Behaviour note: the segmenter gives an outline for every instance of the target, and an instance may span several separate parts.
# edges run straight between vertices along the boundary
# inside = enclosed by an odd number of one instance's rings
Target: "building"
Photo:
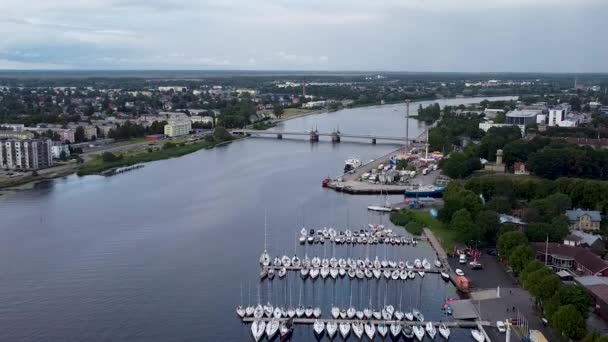
[[[524,109],[522,110],[515,110],[509,111],[506,115],[506,123],[512,125],[522,125],[526,126],[532,124],[536,124],[537,120],[537,116],[543,112],[541,110],[531,109]]]
[[[570,223],[570,228],[573,229],[591,231],[599,231],[601,222],[601,215],[599,211],[589,210],[583,210],[579,208],[574,210],[567,210],[566,215]]]
[[[52,140],[40,139],[14,140],[4,140],[0,141],[0,168],[20,170],[36,170],[52,166],[53,163],[51,149]]]
[[[311,101],[306,103],[305,103],[301,106],[304,108],[310,108],[308,109],[317,108],[321,108],[326,106],[327,102],[325,101]]]
[[[567,108],[563,108],[559,107],[561,108],[553,108],[549,110],[549,113],[548,126],[562,126],[560,125],[566,118],[567,113]]]
[[[69,146],[64,144],[58,143],[54,143],[51,147],[51,151],[52,157],[56,159],[60,159],[63,151],[64,154],[66,158],[70,156],[70,151]]]
[[[604,260],[590,250],[584,248],[565,245],[557,243],[546,243],[539,242],[531,244],[535,250],[538,259],[558,271],[565,270],[575,275],[596,276],[608,277],[608,261]]]
[[[484,113],[486,118],[490,119],[494,119],[496,118],[498,114],[504,114],[505,112],[505,110],[501,109],[495,109],[487,108],[482,112]]]
[[[0,127],[0,129],[5,130],[9,130],[15,132],[21,132],[25,131],[25,125],[23,124],[1,124]]]
[[[515,162],[514,165],[514,174],[519,175],[529,175],[530,173],[531,172],[527,171],[525,163],[519,162]]]
[[[487,132],[490,128],[495,127],[509,127],[516,126],[520,129],[522,136],[525,136],[525,126],[523,125],[502,124],[500,124],[494,123],[490,121],[491,122],[485,122],[479,123],[478,127],[485,132]]]
[[[169,137],[173,137],[186,135],[190,133],[191,129],[191,124],[190,120],[170,120],[164,127],[164,134]]]
[[[30,139],[34,138],[34,134],[32,132],[20,131],[4,130],[0,130],[0,139]]]
[[[604,320],[608,321],[608,277],[588,276],[584,276],[582,277],[575,277],[574,280],[588,291],[591,297],[592,297],[594,312]]]
[[[603,256],[605,252],[605,244],[601,237],[602,236],[590,234],[578,230],[574,230],[569,235],[564,238],[564,245],[585,248],[590,250],[599,256]]]
[[[505,164],[504,164],[502,159],[503,157],[503,152],[500,148],[496,153],[496,161],[495,163],[491,163],[489,162],[484,165],[484,170],[485,170],[504,173],[506,168]]]
[[[188,88],[185,86],[161,86],[157,89],[161,92],[167,92],[171,91],[178,92],[182,92],[187,91]]]
[[[202,116],[194,115],[190,117],[191,124],[192,123],[198,123],[209,124],[213,125],[214,122],[213,117],[209,116]]]

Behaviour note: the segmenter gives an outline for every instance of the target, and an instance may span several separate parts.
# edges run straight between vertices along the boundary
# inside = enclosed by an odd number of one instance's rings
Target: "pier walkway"
[[[387,325],[394,324],[413,326],[426,325],[427,321],[419,322],[421,321],[406,321],[408,320],[401,321],[395,320],[357,319],[328,319],[318,318],[320,319],[312,318],[295,318],[291,318],[293,324],[314,324],[315,321],[326,323],[330,322],[351,324],[356,323],[370,323],[374,324],[383,323]],[[477,328],[480,326],[491,326],[491,323],[487,321],[471,321],[459,320],[456,321],[431,322],[434,326],[438,326],[443,323],[448,327],[457,328]],[[265,317],[258,319],[251,317],[246,317],[241,320],[246,323],[251,323],[256,320],[264,321],[267,322],[273,320],[273,318]],[[281,321],[287,321],[291,319],[283,317],[277,320]]]

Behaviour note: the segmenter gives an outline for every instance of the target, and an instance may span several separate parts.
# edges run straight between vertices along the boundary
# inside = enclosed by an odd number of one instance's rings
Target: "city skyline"
[[[5,10],[0,15],[0,30],[5,38],[0,44],[0,70],[46,69],[69,70],[155,69],[214,70],[376,70],[426,72],[607,72],[608,47],[600,39],[608,33],[601,17],[608,9],[608,4],[599,0],[583,0],[574,5],[553,0],[529,1],[491,1],[467,0],[456,3],[449,1],[383,1],[371,3],[359,0],[311,1],[207,1],[175,0],[171,1],[141,0],[82,1],[66,0],[50,3],[40,0],[17,3],[0,0]]]

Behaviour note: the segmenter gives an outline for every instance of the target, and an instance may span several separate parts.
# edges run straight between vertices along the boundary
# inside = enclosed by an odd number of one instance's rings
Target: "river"
[[[362,227],[369,222],[390,224],[386,216],[368,214],[365,206],[381,200],[373,196],[351,196],[321,188],[320,181],[328,175],[338,175],[345,159],[354,156],[367,160],[385,154],[398,146],[387,144],[372,145],[368,142],[314,143],[288,139],[251,138],[213,149],[201,151],[179,158],[148,163],[146,167],[111,177],[92,176],[82,177],[72,176],[38,184],[34,189],[0,197],[0,341],[250,341],[249,327],[237,320],[234,309],[241,301],[241,287],[245,303],[257,302],[259,292],[262,301],[297,303],[322,306],[324,318],[328,316],[331,303],[361,305],[389,302],[398,307],[400,296],[404,310],[416,304],[429,319],[441,319],[440,306],[444,297],[454,295],[454,288],[433,274],[407,282],[400,288],[397,282],[372,281],[324,280],[302,282],[297,274],[292,274],[285,280],[259,283],[257,261],[264,244],[264,215],[267,211],[269,252],[294,254],[296,235],[301,227],[346,226]],[[305,130],[314,126],[324,132],[339,127],[342,132],[403,135],[405,125],[403,104],[342,110],[334,113],[312,115],[283,122],[278,129]],[[297,247],[297,254],[320,255],[364,255],[411,259],[425,256],[432,259],[434,254],[426,243],[415,247],[332,248],[327,243],[322,247]],[[294,340],[308,340],[313,338],[312,327],[302,327],[295,330]],[[483,98],[442,100],[441,105],[479,102]],[[411,118],[410,136],[424,131],[424,126]],[[466,332],[453,332],[455,340]],[[412,114],[419,103],[412,103]],[[402,200],[398,195],[392,201]]]

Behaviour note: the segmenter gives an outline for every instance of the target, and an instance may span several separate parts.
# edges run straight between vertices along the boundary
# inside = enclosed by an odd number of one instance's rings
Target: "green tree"
[[[526,282],[528,276],[533,272],[540,269],[545,268],[545,266],[541,261],[537,260],[533,260],[527,264],[520,274],[520,278],[522,283]]]
[[[535,254],[531,247],[525,244],[523,245],[519,245],[513,249],[508,258],[509,263],[515,275],[519,275],[530,262],[534,260]]]
[[[493,196],[486,204],[486,208],[490,210],[492,210],[498,213],[507,214],[511,212],[512,205],[510,201],[507,197],[503,196]]]
[[[273,105],[273,113],[276,117],[280,119],[284,113],[284,109],[282,105],[277,103]]]
[[[74,138],[76,143],[84,142],[86,139],[85,135],[85,131],[83,127],[82,126],[78,126],[75,131],[74,134]]]
[[[473,172],[481,168],[481,163],[478,157],[474,155],[468,155],[464,153],[456,152],[452,152],[447,159],[442,160],[441,166],[443,173],[452,178],[464,178],[468,176]]]
[[[503,234],[499,237],[497,245],[497,249],[499,256],[504,258],[508,258],[513,250],[520,245],[527,245],[528,241],[524,233],[517,231],[508,232]]]
[[[559,299],[559,303],[562,305],[573,305],[582,316],[583,318],[587,318],[589,314],[589,309],[592,304],[591,296],[590,298],[587,290],[581,286],[577,285],[567,285],[559,288],[556,295]]]
[[[495,211],[489,210],[484,210],[479,213],[476,218],[475,223],[483,232],[484,240],[487,242],[496,242],[498,233],[500,226],[499,222],[498,215]]]
[[[62,150],[60,153],[59,159],[63,161],[67,160],[67,156],[66,152]]]
[[[116,155],[110,152],[105,152],[103,153],[102,153],[101,157],[104,162],[113,162],[122,159],[122,155]]]
[[[581,342],[608,342],[608,336],[602,336],[598,331],[594,330],[594,331],[586,336]]]
[[[560,307],[551,318],[551,323],[560,334],[564,336],[575,340],[582,339],[586,334],[586,325],[584,319],[573,305],[566,305]]]
[[[457,240],[464,243],[475,243],[484,241],[483,236],[483,232],[479,225],[475,224],[472,219],[470,212],[466,209],[461,209],[455,212],[450,223],[449,228],[453,230],[458,232]]]
[[[554,273],[548,268],[544,267],[539,269],[528,274],[526,280],[523,284],[526,289],[534,296],[537,297],[539,293],[538,287],[541,281],[545,276],[551,275]]]
[[[232,136],[227,130],[227,129],[221,126],[217,126],[219,127],[216,127],[213,133],[214,140],[217,142],[222,142],[232,140]]]

